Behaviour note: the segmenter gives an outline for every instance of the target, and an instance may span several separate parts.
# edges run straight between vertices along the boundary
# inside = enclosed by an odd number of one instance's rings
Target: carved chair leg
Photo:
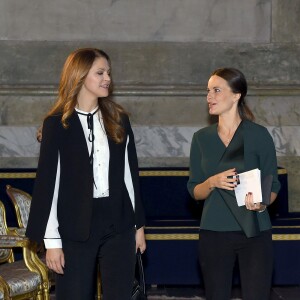
[[[101,282],[100,271],[98,267],[97,278],[97,300],[101,300]]]
[[[37,254],[37,253],[39,246],[35,243],[31,243],[31,247],[33,247],[34,251],[32,251],[32,259],[38,268],[41,274],[42,278],[42,293],[43,297],[40,299],[45,300],[50,300],[50,289],[51,285],[49,279],[48,269],[46,265],[41,261]]]

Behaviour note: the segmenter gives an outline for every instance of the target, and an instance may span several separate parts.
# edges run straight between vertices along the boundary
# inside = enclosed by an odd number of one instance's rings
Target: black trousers
[[[135,228],[119,233],[115,232],[114,226],[111,222],[111,210],[109,198],[105,198],[93,199],[94,202],[91,234],[88,240],[83,242],[70,241],[63,239],[62,241],[65,258],[65,267],[63,275],[57,275],[55,291],[57,300],[95,300],[98,265],[100,267],[102,291],[104,300],[130,300],[134,278],[135,262]]]
[[[207,300],[231,300],[232,279],[235,262],[238,260],[242,290],[243,300],[269,300],[271,287],[273,264],[273,251],[271,230],[262,232],[258,237],[248,238],[241,232],[218,232],[205,230],[201,230],[199,242],[199,259],[204,281],[206,297]]]

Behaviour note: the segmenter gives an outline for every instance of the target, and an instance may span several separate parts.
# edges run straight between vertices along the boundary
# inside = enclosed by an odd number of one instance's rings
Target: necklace
[[[219,135],[222,141],[225,145],[226,146],[228,146],[232,139],[234,134],[234,132],[231,134],[227,136],[223,136],[223,134],[219,132]]]
[[[222,131],[220,126],[218,124],[218,134],[220,138],[226,147],[229,145],[236,131],[239,126],[240,122],[235,126],[234,125],[233,129],[229,130],[227,134],[223,131]]]

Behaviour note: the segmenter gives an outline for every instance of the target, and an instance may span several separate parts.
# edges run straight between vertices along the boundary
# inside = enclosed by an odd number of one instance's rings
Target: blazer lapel
[[[72,132],[72,139],[74,139],[74,141],[72,141],[78,145],[76,146],[78,146],[82,147],[83,155],[88,158],[89,158],[89,154],[88,147],[84,132],[82,125],[77,113],[74,111],[72,115],[70,117],[68,121],[69,123],[69,128],[66,130],[71,130]]]

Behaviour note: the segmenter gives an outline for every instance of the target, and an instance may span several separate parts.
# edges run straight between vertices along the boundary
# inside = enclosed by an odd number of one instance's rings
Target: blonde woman
[[[44,239],[46,250],[46,265],[57,273],[55,290],[57,300],[92,300],[95,296],[97,267],[99,264],[101,275],[103,296],[105,300],[130,300],[135,264],[135,254],[138,247],[143,254],[146,247],[144,233],[145,218],[140,197],[138,167],[134,138],[128,116],[122,107],[113,102],[109,97],[111,90],[111,64],[108,55],[102,50],[90,48],[75,50],[68,57],[64,65],[59,86],[59,93],[57,101],[46,117],[43,124],[40,154],[28,225],[26,234],[31,239],[39,242]]]

